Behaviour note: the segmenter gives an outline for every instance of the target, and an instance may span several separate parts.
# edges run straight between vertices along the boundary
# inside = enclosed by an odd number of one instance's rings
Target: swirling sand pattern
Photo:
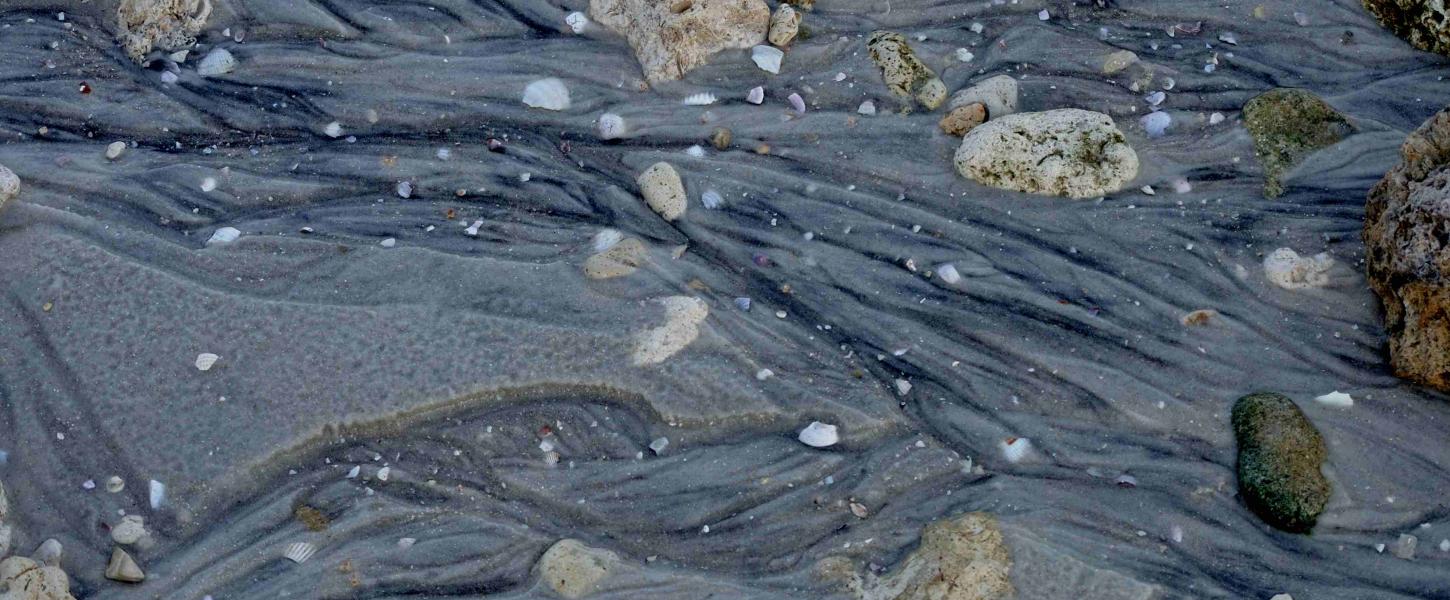
[[[1450,534],[1450,403],[1389,376],[1378,310],[1359,269],[1363,196],[1394,161],[1400,139],[1450,98],[1447,63],[1385,33],[1353,0],[1248,3],[819,1],[777,77],[755,69],[746,51],[726,51],[682,81],[647,87],[623,38],[597,27],[575,36],[563,19],[584,1],[220,0],[176,84],[129,60],[113,38],[111,2],[7,0],[0,9],[0,160],[24,179],[24,193],[0,215],[0,448],[21,549],[58,537],[77,598],[409,598],[542,596],[532,564],[555,539],[572,536],[619,553],[625,564],[598,598],[846,598],[846,589],[818,575],[817,561],[840,555],[864,572],[898,565],[927,522],[974,509],[997,514],[1012,545],[1019,598],[1450,598],[1449,555],[1434,547]],[[1080,107],[1112,114],[1145,163],[1131,189],[1094,202],[1035,197],[984,188],[957,176],[933,113],[898,114],[863,47],[875,28],[901,30],[953,90],[986,73],[1018,77],[1024,110]],[[1228,409],[1238,396],[1261,388],[1289,393],[1325,434],[1336,495],[1312,537],[1270,531],[1236,499]],[[1304,163],[1269,201],[1238,112],[1248,98],[1278,85],[1310,88],[1351,118],[1357,133]],[[658,297],[699,296],[710,308],[697,340],[658,366],[630,362],[635,335],[665,318]],[[1165,137],[1148,140],[1137,120],[1148,106],[1100,61],[1124,48],[1176,81],[1166,105],[1175,122]],[[128,587],[101,578],[117,511],[144,514],[158,544],[137,554],[148,581]],[[1337,257],[1327,288],[1288,291],[1268,284],[1257,264],[1278,246]],[[650,254],[634,275],[596,282],[579,269],[601,227],[645,240]],[[667,224],[639,200],[633,176],[660,159],[680,170],[692,198],[687,216]],[[526,108],[518,100],[526,83],[549,75],[567,82],[574,105],[561,113]],[[794,442],[794,432],[814,419],[839,424],[843,443],[820,451]],[[228,48],[240,64],[232,73],[205,79],[192,66],[209,47]],[[606,110],[625,117],[627,139],[601,143],[591,122]],[[1031,438],[1036,452],[1020,464],[1004,461],[997,446],[1008,435]],[[733,149],[686,155],[718,125],[734,130]],[[1413,562],[1375,551],[1404,532],[1422,540]],[[291,516],[304,503],[329,517],[328,530],[311,533]],[[319,554],[301,565],[282,560],[281,546],[312,541]],[[1335,410],[1309,399],[1335,389],[1353,394],[1355,407]],[[114,473],[130,484],[121,494],[81,488]],[[1204,307],[1219,313],[1204,327],[1182,327],[1180,315]],[[165,506],[146,506],[149,479],[168,484]],[[953,285],[925,273],[948,261],[964,276]],[[546,425],[560,462],[548,467],[538,442]],[[204,244],[222,226],[244,233],[231,245]],[[721,97],[714,106],[684,106],[680,99],[704,91]],[[114,162],[102,150],[117,139],[137,144]],[[1203,21],[1201,33],[1166,36],[1172,24]],[[201,351],[222,357],[210,372],[191,366]],[[716,211],[697,203],[709,187],[725,199]],[[769,90],[762,107],[743,101],[756,84]],[[797,117],[784,99],[795,91],[810,107]],[[855,114],[866,98],[883,107],[876,117]],[[1179,176],[1194,187],[1177,195],[1165,183]],[[645,447],[658,436],[671,441],[658,457]],[[1113,484],[1126,471],[1138,487]]]

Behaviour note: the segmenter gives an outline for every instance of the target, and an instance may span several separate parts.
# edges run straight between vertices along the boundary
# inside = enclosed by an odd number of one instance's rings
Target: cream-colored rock
[[[783,3],[778,6],[776,11],[772,16],[769,24],[768,41],[773,45],[780,47],[787,47],[798,35],[799,25],[802,19],[801,14],[788,4]]]
[[[69,578],[59,567],[43,565],[29,558],[19,557],[10,557],[0,562],[0,591],[0,600],[74,600],[69,591]]]
[[[985,513],[969,513],[954,518],[929,524],[923,530],[920,547],[909,555],[894,572],[881,579],[870,578],[862,586],[858,594],[865,600],[1007,600],[1016,594],[1010,576],[1013,561],[995,518]]]
[[[1018,109],[1019,91],[1017,81],[1008,75],[999,75],[978,82],[953,94],[947,107],[953,109],[979,103],[987,109],[986,119],[993,119],[1016,113]]]
[[[1138,157],[1108,115],[1079,109],[1059,109],[1045,112],[1020,113],[992,119],[967,133],[954,158],[956,169],[961,175],[988,186],[1025,192],[1081,198],[1095,197],[1118,191],[1138,174]]]
[[[113,551],[109,562],[104,574],[106,578],[116,581],[128,583],[139,583],[145,579],[145,574],[131,556],[117,546]]]
[[[633,356],[633,363],[637,366],[657,364],[662,362],[685,348],[698,337],[700,324],[704,322],[709,312],[707,304],[700,299],[686,296],[670,296],[662,299],[658,302],[664,306],[665,322],[660,326],[643,331],[637,336]]]
[[[117,26],[121,43],[129,56],[139,62],[154,48],[166,50],[178,50],[189,47],[196,42],[195,36],[204,26],[213,9],[210,0],[121,0],[117,12]]]
[[[691,70],[705,63],[715,54],[723,50],[748,48],[765,42],[771,15],[770,9],[762,0],[590,0],[590,15],[594,20],[625,37],[634,50],[646,77],[651,82],[680,79]]]
[[[148,532],[145,527],[144,518],[139,515],[127,515],[111,529],[112,540],[117,544],[128,545],[135,544],[147,536]]]
[[[589,257],[585,262],[583,268],[586,276],[592,279],[607,279],[631,275],[646,260],[646,248],[642,241],[635,238],[626,238],[606,249]]]
[[[641,173],[636,180],[642,195],[649,207],[668,221],[673,221],[683,216],[687,208],[687,197],[683,183],[678,173],[671,164],[659,161]]]
[[[564,539],[551,546],[540,559],[536,566],[540,580],[558,595],[571,600],[587,597],[598,589],[601,583],[609,577],[621,561],[614,552],[590,547],[576,540]]]
[[[928,66],[918,59],[902,34],[883,30],[873,32],[868,40],[868,53],[881,72],[888,89],[894,96],[907,101],[916,100],[931,110],[939,106],[945,101],[947,92],[944,84]]]
[[[20,181],[17,175],[4,165],[0,165],[0,209],[2,209],[19,194],[20,188]]]
[[[1119,50],[1110,54],[1104,59],[1102,69],[1104,73],[1109,75],[1118,73],[1126,69],[1139,61],[1139,57],[1133,52],[1128,50]]]

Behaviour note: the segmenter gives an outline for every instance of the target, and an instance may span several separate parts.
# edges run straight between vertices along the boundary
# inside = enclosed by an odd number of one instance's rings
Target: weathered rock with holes
[[[1401,159],[1371,191],[1366,204],[1363,234],[1366,252],[1365,262],[1368,281],[1383,305],[1392,367],[1397,376],[1450,392],[1450,242],[1445,232],[1450,230],[1450,107],[1431,117],[1402,144]]]
[[[722,50],[750,48],[765,41],[771,16],[770,8],[761,0],[590,0],[590,17],[625,37],[634,50],[646,77],[651,82],[677,80]]]
[[[909,555],[895,572],[882,579],[866,582],[860,595],[864,598],[887,600],[1005,600],[1016,594],[1010,577],[1012,565],[1010,553],[995,518],[985,513],[970,513],[929,524],[923,530],[920,547]]]
[[[1237,472],[1241,494],[1247,506],[1269,525],[1289,532],[1306,533],[1312,529],[1330,497],[1331,485],[1321,471],[1327,452],[1322,436],[1292,400],[1278,393],[1260,392],[1241,397],[1233,407],[1231,419],[1238,447]]]
[[[1442,0],[1363,0],[1364,7],[1379,20],[1381,24],[1415,47],[1427,51],[1450,55],[1450,6]]]
[[[165,50],[178,50],[189,47],[196,42],[195,37],[205,25],[212,11],[210,0],[121,0],[117,12],[117,26],[120,40],[126,52],[133,60],[140,61],[154,48]]]
[[[973,103],[967,105],[956,107],[949,111],[938,123],[939,127],[944,133],[956,137],[960,137],[987,120],[988,110],[982,103]]]
[[[1274,198],[1284,194],[1282,178],[1311,153],[1339,142],[1353,130],[1348,121],[1332,107],[1312,93],[1301,89],[1281,88],[1266,92],[1249,101],[1243,111],[1244,123],[1254,141],[1255,153],[1264,171],[1264,197]]]
[[[901,34],[888,31],[874,31],[868,40],[868,51],[871,58],[881,71],[883,79],[892,94],[908,103],[914,100],[931,111],[938,107],[946,100],[946,86],[929,67],[919,59]]]
[[[1077,109],[1058,109],[1044,112],[1020,113],[992,119],[974,128],[966,134],[954,157],[956,169],[962,176],[992,187],[1033,193],[1081,198],[1095,197],[1118,191],[1138,174],[1139,161],[1136,154],[1111,119],[1105,114]]]
[[[547,550],[537,563],[537,569],[540,580],[558,595],[571,600],[583,598],[595,592],[619,565],[620,559],[614,552],[590,547],[576,540],[564,539],[556,543]]]
[[[0,600],[75,600],[69,591],[69,579],[65,572],[58,567],[43,565],[30,558],[20,557],[9,557],[0,562],[0,591]]]
[[[788,4],[781,3],[772,16],[769,24],[768,41],[773,45],[780,47],[786,47],[795,39],[799,31],[799,25],[802,19],[801,14]]]

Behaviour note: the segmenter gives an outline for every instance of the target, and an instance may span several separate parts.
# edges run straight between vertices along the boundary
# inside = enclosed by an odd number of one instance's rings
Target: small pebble
[[[109,144],[106,148],[105,153],[105,157],[110,160],[116,160],[124,153],[127,148],[126,142],[117,141]]]

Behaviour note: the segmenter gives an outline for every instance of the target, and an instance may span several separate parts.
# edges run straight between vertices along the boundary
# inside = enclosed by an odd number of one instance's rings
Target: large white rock
[[[1095,197],[1118,191],[1138,174],[1139,162],[1137,156],[1111,118],[1105,114],[1078,109],[1058,109],[1044,112],[1015,114],[993,119],[976,127],[966,134],[954,157],[955,169],[963,176],[988,186],[1011,190],[1076,198]]]
[[[987,116],[989,120],[1017,113],[1019,92],[1016,80],[1006,75],[999,75],[981,81],[955,93],[948,103],[949,110],[975,103],[982,103],[987,109]]]
[[[590,15],[594,20],[625,37],[633,48],[649,82],[679,79],[721,50],[749,48],[765,42],[771,14],[770,9],[763,0],[590,0]]]

